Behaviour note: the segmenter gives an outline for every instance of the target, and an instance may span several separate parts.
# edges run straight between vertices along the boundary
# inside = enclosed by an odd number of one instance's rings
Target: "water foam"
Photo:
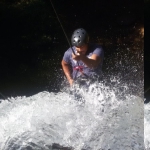
[[[150,103],[146,104],[144,106],[144,141],[146,150],[149,150],[150,148],[150,139],[149,141],[150,137]]]
[[[44,150],[52,149],[52,144],[57,143],[66,147],[71,147],[76,150],[80,150],[84,149],[89,150],[96,150],[101,149],[108,150],[133,149],[135,150],[144,149],[144,124],[143,120],[144,116],[144,106],[142,98],[127,93],[128,89],[125,85],[119,89],[114,86],[113,88],[102,83],[97,82],[90,85],[88,89],[81,87],[75,87],[75,89],[71,89],[71,93],[64,91],[56,93],[44,91],[29,97],[12,97],[6,100],[2,100],[0,106],[0,149],[5,150],[23,149]],[[146,132],[145,143],[148,147],[148,129],[149,119],[145,118]],[[147,107],[145,112],[149,112]],[[123,93],[117,95],[116,93]]]

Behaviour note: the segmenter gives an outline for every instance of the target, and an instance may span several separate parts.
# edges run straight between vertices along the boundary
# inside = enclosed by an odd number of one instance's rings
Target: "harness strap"
[[[82,72],[83,72],[83,66],[77,66],[72,69]]]
[[[83,70],[83,66],[77,66],[72,69],[79,71],[82,75],[84,75]]]
[[[87,75],[83,73],[83,68],[85,67],[81,66],[77,66],[73,68],[73,69],[78,71],[82,73],[81,74],[85,76],[85,77],[89,77]]]

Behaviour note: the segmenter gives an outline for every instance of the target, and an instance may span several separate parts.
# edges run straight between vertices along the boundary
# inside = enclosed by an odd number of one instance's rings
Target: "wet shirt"
[[[78,61],[78,62],[72,58],[72,49],[70,48],[66,51],[63,57],[63,60],[67,63],[72,66],[72,75],[73,79],[78,78],[80,76],[84,76],[84,74],[89,77],[93,76],[94,75],[101,75],[102,69],[103,60],[104,56],[104,52],[102,47],[100,45],[96,44],[89,44],[88,49],[86,53],[86,55],[89,59],[93,54],[95,54],[101,58],[101,61],[97,68],[92,68],[92,69],[86,66],[82,61]],[[76,46],[72,47],[75,53],[76,53],[76,49],[75,47]],[[83,71],[83,74],[81,72],[80,70],[79,72],[79,68],[81,70]]]

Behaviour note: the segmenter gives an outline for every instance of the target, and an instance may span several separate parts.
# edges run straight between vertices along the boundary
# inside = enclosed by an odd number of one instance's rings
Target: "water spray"
[[[1,92],[0,94],[5,100],[6,98]]]

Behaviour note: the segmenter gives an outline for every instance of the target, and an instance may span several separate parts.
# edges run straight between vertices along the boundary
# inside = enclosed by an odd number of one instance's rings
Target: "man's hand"
[[[82,58],[86,56],[84,55],[83,54],[78,52],[78,53],[74,55],[72,52],[72,58],[77,61],[84,59]]]
[[[92,68],[96,68],[100,63],[101,62],[101,58],[95,54],[93,54],[90,58],[86,57],[82,52],[79,53],[78,51],[78,53],[74,55],[75,54],[72,54],[72,58],[77,61],[81,60],[85,65],[92,69]]]

